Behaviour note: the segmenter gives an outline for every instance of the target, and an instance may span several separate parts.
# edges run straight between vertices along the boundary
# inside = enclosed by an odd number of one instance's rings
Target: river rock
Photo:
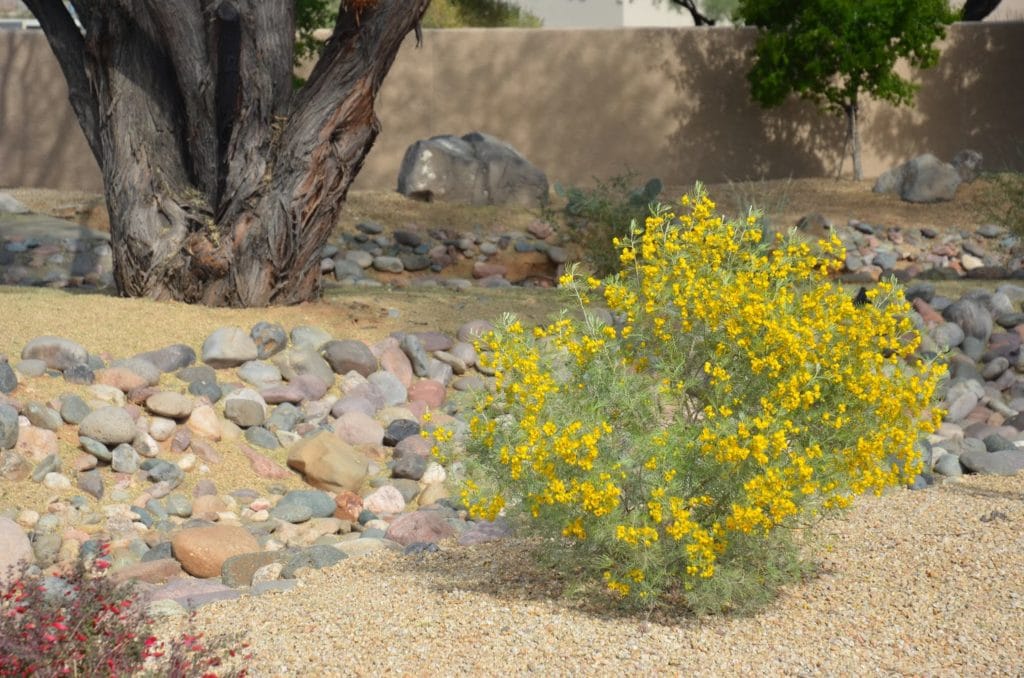
[[[404,546],[414,543],[436,543],[448,538],[455,536],[456,532],[439,510],[420,510],[415,512],[399,515],[391,523],[385,537]]]
[[[372,418],[358,411],[344,413],[334,424],[335,432],[340,439],[352,445],[360,445],[367,444],[378,445],[382,443],[385,432],[383,426]]]
[[[310,484],[331,491],[349,490],[356,491],[360,488],[368,473],[368,461],[366,457],[332,433],[327,431],[322,431],[314,436],[302,439],[291,447],[288,454],[288,466],[302,474]]]
[[[353,370],[363,376],[367,376],[378,369],[378,363],[377,359],[365,343],[355,340],[336,340],[328,342],[324,347],[323,352],[324,357],[334,372],[342,376]]]
[[[383,485],[372,492],[363,499],[363,508],[379,516],[384,515],[401,513],[405,508],[406,502],[401,492],[395,487],[391,485]]]
[[[1015,449],[1011,450],[1003,450],[994,452],[968,451],[960,456],[960,461],[964,467],[973,472],[992,475],[1013,476],[1024,468],[1024,451]]]
[[[186,344],[175,344],[163,348],[138,354],[135,358],[147,361],[152,364],[163,373],[170,373],[192,365],[196,359],[195,351]]]
[[[277,324],[262,321],[251,327],[250,336],[257,347],[257,359],[264,360],[283,350],[287,345],[288,338],[284,328]]]
[[[244,330],[238,327],[223,327],[216,330],[204,341],[201,351],[202,361],[214,369],[236,367],[248,361],[257,359],[258,351],[255,342]]]
[[[22,360],[33,359],[42,360],[48,368],[62,371],[79,364],[84,364],[88,362],[88,353],[84,347],[77,343],[68,339],[54,336],[42,336],[31,340],[23,349],[21,355]]]
[[[261,551],[259,544],[252,534],[242,527],[227,525],[217,525],[206,527],[187,528],[174,533],[171,538],[172,551],[174,556],[181,564],[184,570],[195,577],[206,578],[219,576],[224,562],[232,556]]]
[[[130,443],[135,439],[136,429],[134,420],[127,410],[121,407],[111,406],[105,406],[90,412],[82,421],[79,427],[79,434],[83,435],[108,445],[116,445],[122,443]]]
[[[146,400],[146,407],[153,414],[170,419],[182,419],[187,417],[191,414],[194,404],[193,398],[175,392],[163,391],[149,396]]]
[[[9,583],[19,578],[21,569],[24,565],[34,563],[35,557],[31,543],[24,531],[15,521],[5,517],[0,517],[0,587],[4,587]]]

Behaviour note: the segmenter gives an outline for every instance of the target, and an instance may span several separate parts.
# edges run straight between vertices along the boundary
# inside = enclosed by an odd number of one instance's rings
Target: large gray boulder
[[[398,191],[404,195],[429,202],[435,200],[469,203],[475,205],[499,205],[510,204],[536,208],[547,202],[549,185],[545,174],[528,161],[510,145],[492,136],[477,131],[463,136],[443,135],[417,141],[406,150],[398,177]]]
[[[926,203],[952,200],[962,180],[960,173],[953,165],[943,162],[929,152],[916,157],[886,172],[876,180],[872,191],[882,193],[890,192],[897,193],[905,201],[917,203]]]

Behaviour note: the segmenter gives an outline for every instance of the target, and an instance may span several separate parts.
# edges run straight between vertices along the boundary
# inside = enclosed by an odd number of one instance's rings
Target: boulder
[[[916,203],[926,203],[952,200],[961,181],[961,176],[953,165],[943,162],[931,154],[922,154],[886,172],[877,179],[873,190],[880,193],[891,192],[899,194],[903,200]]]
[[[64,338],[52,336],[42,336],[31,340],[23,349],[21,355],[22,360],[36,359],[44,361],[47,368],[63,371],[77,365],[88,363],[88,354],[85,348],[79,344]]]
[[[474,131],[460,138],[453,135],[443,135],[417,141],[407,149],[398,175],[398,191],[404,195],[429,202],[435,200],[469,203],[475,205],[497,205],[512,204],[527,207],[537,207],[546,204],[549,187],[545,174],[529,162],[510,145],[492,136]]]
[[[184,570],[195,577],[206,578],[220,576],[223,564],[229,557],[260,551],[259,543],[253,535],[244,528],[230,525],[213,525],[215,526],[187,528],[174,533],[171,538],[172,554],[181,564]]]
[[[368,473],[368,461],[365,456],[330,432],[322,431],[314,436],[300,440],[291,447],[288,454],[288,466],[304,475],[306,481],[317,487],[336,492],[343,490],[356,491],[360,488]]]

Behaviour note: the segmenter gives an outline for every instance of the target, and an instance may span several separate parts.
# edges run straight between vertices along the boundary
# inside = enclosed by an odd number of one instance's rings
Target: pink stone
[[[435,543],[451,537],[455,536],[455,530],[443,516],[440,512],[433,510],[422,510],[398,516],[392,521],[385,538],[398,542],[404,546],[414,543]]]
[[[285,479],[293,476],[293,474],[279,464],[265,456],[257,452],[247,445],[240,445],[241,452],[248,458],[251,467],[258,477],[269,479]]]
[[[187,422],[189,428],[195,433],[207,438],[215,441],[220,440],[223,434],[223,429],[222,424],[216,412],[212,406],[208,405],[200,405],[193,410]]]
[[[143,377],[128,368],[122,367],[108,367],[94,371],[95,379],[95,383],[111,386],[127,393],[132,390],[139,389],[149,386],[148,381]]]
[[[396,346],[387,348],[383,351],[379,357],[379,361],[381,368],[395,375],[404,386],[408,388],[412,383],[414,375],[411,363],[405,353]]]
[[[444,403],[446,395],[446,388],[440,382],[430,379],[422,379],[411,384],[408,388],[408,397],[409,401],[423,401],[430,409],[437,409]]]
[[[30,425],[20,427],[15,450],[24,457],[37,463],[49,455],[58,453],[58,440],[55,432]]]
[[[352,445],[373,444],[380,444],[384,437],[384,428],[375,420],[362,412],[356,411],[349,411],[338,418],[334,426],[336,435],[342,440]]]
[[[344,490],[337,493],[335,498],[336,506],[334,517],[354,523],[358,521],[359,515],[363,508],[363,499],[357,494],[350,491]]]
[[[385,514],[393,514],[400,513],[404,510],[406,503],[400,491],[396,488],[390,485],[385,485],[375,490],[363,499],[363,507],[368,510],[378,515]]]

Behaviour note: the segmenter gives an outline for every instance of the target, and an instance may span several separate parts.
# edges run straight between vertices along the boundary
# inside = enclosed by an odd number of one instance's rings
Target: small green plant
[[[48,578],[23,569],[9,572],[8,583],[0,588],[0,676],[117,676],[139,674],[179,677],[192,676],[245,676],[245,669],[230,666],[232,657],[239,663],[244,661],[229,638],[204,639],[202,634],[185,632],[166,643],[150,633],[152,624],[132,583],[117,584],[102,574],[109,566],[105,544],[99,556],[90,562],[80,561],[65,576]]]
[[[510,315],[478,343],[482,362],[495,370],[495,391],[481,396],[463,446],[469,475],[461,497],[474,516],[492,519],[502,511],[545,538],[563,558],[564,572],[602,583],[615,597],[647,607],[666,596],[678,597],[693,611],[747,610],[769,600],[779,585],[804,574],[796,534],[824,513],[847,507],[858,494],[910,482],[921,469],[916,441],[939,425],[942,413],[932,407],[932,395],[945,368],[915,356],[920,339],[908,316],[909,306],[894,283],[886,281],[867,294],[873,303],[857,306],[846,291],[828,278],[844,261],[839,239],[818,242],[818,254],[793,234],[765,242],[755,214],[727,221],[699,186],[677,212],[661,205],[616,244],[623,270],[604,281],[569,270],[560,281],[583,309],[583,323],[564,316],[547,326],[528,329]],[[608,326],[591,310],[598,295],[617,319]],[[446,432],[438,434],[440,452],[459,455]]]
[[[985,220],[995,223],[1008,229],[1019,236],[1024,237],[1024,173],[1020,172],[1005,171],[985,174],[981,179],[983,186],[978,200],[979,214]]]
[[[648,213],[650,205],[656,200],[662,189],[662,182],[656,178],[651,179],[641,186],[636,185],[637,173],[627,172],[605,181],[596,179],[596,187],[589,189],[556,185],[556,193],[567,201],[564,210],[567,223],[573,230],[583,248],[587,262],[599,276],[609,275],[618,269],[617,251],[611,245],[614,238],[627,236],[632,222],[643,219]]]

